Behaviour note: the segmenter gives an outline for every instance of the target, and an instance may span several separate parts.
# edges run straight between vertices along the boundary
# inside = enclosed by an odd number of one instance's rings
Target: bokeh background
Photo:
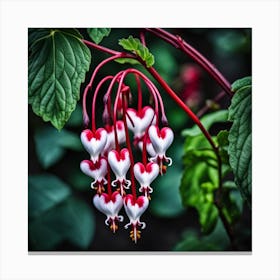
[[[181,134],[182,129],[194,126],[192,122],[160,87],[169,123],[175,133],[175,140],[168,152],[173,159],[173,163],[165,176],[156,179],[153,184],[154,193],[148,209],[142,217],[147,226],[137,244],[133,243],[129,237],[129,230],[125,230],[122,225],[114,235],[104,223],[105,216],[96,210],[92,204],[93,191],[90,187],[91,179],[82,173],[79,168],[80,162],[88,157],[80,142],[80,134],[83,129],[82,118],[81,99],[66,126],[59,132],[48,123],[35,115],[29,104],[28,164],[29,186],[28,193],[29,251],[179,251],[223,251],[230,250],[229,241],[220,222],[212,234],[204,236],[201,232],[196,209],[183,207],[180,196],[179,189],[182,172],[182,160],[184,139]],[[211,105],[209,111],[228,107],[230,100],[226,95],[217,103],[212,101],[222,90],[210,76],[189,57],[165,42],[147,33],[146,42],[149,50],[155,57],[155,68],[182,99],[197,113],[202,115],[206,104]],[[240,78],[251,75],[252,66],[251,29],[243,28],[234,29],[230,28],[216,29],[203,28],[193,29],[166,29],[174,34],[178,34],[213,63],[231,83]],[[251,211],[243,204],[243,214],[237,225],[240,251],[251,251]],[[139,29],[113,28],[110,35],[104,38],[101,45],[121,51],[118,40],[130,36],[139,37]],[[81,88],[82,93],[90,78],[92,72],[98,63],[108,56],[99,51],[93,50],[91,67]],[[101,69],[96,80],[109,74],[114,74],[129,66],[112,62]],[[90,40],[85,29],[79,29],[85,39]],[[97,126],[102,126],[100,118]],[[217,125],[213,130],[220,130]],[[141,66],[134,67],[144,70]],[[99,100],[101,106],[103,100]]]

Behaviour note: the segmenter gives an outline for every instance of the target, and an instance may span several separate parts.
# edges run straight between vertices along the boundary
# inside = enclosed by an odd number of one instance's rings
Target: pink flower
[[[112,195],[109,195],[105,193],[100,194],[102,195],[96,194],[93,199],[93,203],[98,210],[107,216],[106,221],[105,219],[105,224],[109,226],[110,224],[110,228],[114,233],[118,228],[117,221],[123,222],[123,216],[119,215],[118,214],[123,205],[123,201],[122,197],[119,193],[119,192],[115,191]]]
[[[149,204],[149,199],[145,196],[140,196],[136,199],[132,196],[134,195],[128,194],[130,195],[126,195],[124,201],[124,205],[125,211],[130,221],[129,223],[125,225],[126,230],[131,224],[132,228],[132,229],[130,233],[130,236],[135,243],[136,243],[140,236],[141,231],[137,229],[140,227],[143,229],[147,226],[146,225],[145,223],[140,221],[140,218],[147,208]]]
[[[159,165],[156,163],[150,162],[145,166],[141,163],[139,162],[134,165],[134,174],[137,181],[139,182],[140,186],[139,191],[144,193],[148,198],[150,198],[149,193],[150,193],[154,192],[150,185],[155,179],[158,176],[159,172]]]
[[[119,184],[121,192],[121,195],[125,195],[124,188],[128,189],[131,184],[130,180],[126,179],[126,174],[129,169],[131,164],[129,156],[129,152],[127,148],[124,148],[119,152],[115,150],[110,151],[108,155],[108,161],[110,166],[116,177],[116,178],[113,182],[112,180],[112,185],[115,186]]]
[[[107,163],[106,159],[102,158],[100,158],[100,160],[94,163],[90,160],[83,160],[80,164],[80,168],[84,174],[88,176],[93,178],[94,180],[91,184],[91,188],[96,189],[97,193],[101,194],[104,190],[104,184],[107,184],[107,179],[106,181],[105,177],[107,173]]]
[[[132,108],[128,108],[126,112],[128,116],[126,116],[128,128],[134,133],[134,139],[138,140],[142,138],[145,132],[145,131],[148,127],[150,125],[156,121],[155,113],[153,109],[148,106],[143,107],[139,112]]]
[[[91,156],[91,160],[95,163],[98,159],[106,144],[107,140],[107,133],[105,129],[101,128],[100,128],[93,132],[88,129],[82,131],[81,136],[81,141],[84,147],[90,155]]]
[[[150,161],[157,162],[160,166],[160,172],[162,175],[163,169],[163,162],[168,162],[169,167],[172,163],[172,159],[168,157],[166,157],[166,152],[172,143],[174,138],[174,134],[172,130],[168,127],[165,127],[160,130],[157,126],[153,125],[151,125],[148,131],[149,137],[153,146],[154,150],[156,154],[155,156],[150,158]]]
[[[116,145],[115,140],[114,125],[105,125],[105,128],[107,132],[107,140],[106,144],[102,153],[103,155],[107,154],[110,150],[115,149]],[[117,135],[118,143],[121,144],[125,142],[125,134],[124,125],[123,121],[119,120],[116,123]]]

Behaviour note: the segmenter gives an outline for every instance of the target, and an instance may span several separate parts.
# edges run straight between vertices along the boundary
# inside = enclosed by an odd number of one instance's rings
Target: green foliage
[[[208,235],[204,235],[200,236],[198,233],[193,230],[189,230],[185,232],[181,241],[175,246],[174,251],[226,251],[229,246],[229,240],[225,230],[219,218],[215,227],[214,231],[210,234]]]
[[[195,125],[193,128],[183,130],[183,134],[186,138],[184,146],[184,154],[183,159],[184,169],[180,189],[183,205],[187,207],[189,206],[194,207],[198,212],[202,233],[211,233],[215,227],[218,219],[218,210],[215,203],[215,193],[219,186],[218,165],[218,160],[216,155],[209,143]],[[223,210],[229,223],[234,223],[241,214],[237,205],[238,202],[232,198],[233,189],[227,189],[222,193],[223,197]],[[228,161],[228,156],[227,152],[228,146],[228,139],[227,141],[228,132],[225,130],[219,132],[217,136],[212,137],[213,141],[217,143],[219,148],[219,152],[222,162],[222,178],[231,170]],[[209,129],[214,123],[221,122],[225,122],[227,119],[227,111],[221,111],[205,115],[202,120],[206,128]]]
[[[151,67],[154,63],[154,57],[149,51],[149,49],[142,44],[139,39],[130,36],[126,39],[120,39],[119,41],[119,45],[121,45],[124,49],[132,52],[138,56],[145,62],[147,67]]]
[[[109,35],[111,31],[111,28],[88,28],[87,31],[91,39],[97,44],[99,44],[103,39],[105,37]]]
[[[248,203],[250,206],[251,202],[251,194],[252,172],[252,123],[251,108],[252,104],[251,99],[251,91],[252,89],[250,76],[236,81],[232,86],[232,90],[235,92],[229,108],[229,118],[233,123],[228,135],[229,142],[229,146],[228,150],[229,154],[229,162],[232,168],[234,175],[236,184],[238,187],[243,197]]]
[[[44,121],[50,121],[54,127],[60,130],[65,124],[74,110],[79,99],[80,95],[80,88],[81,84],[85,79],[85,75],[89,68],[91,57],[89,49],[82,43],[80,34],[74,29],[32,29],[29,33],[29,53],[30,51],[28,70],[28,101],[32,106],[34,113],[43,118]]]
[[[83,148],[78,135],[65,129],[58,131],[52,127],[47,125],[42,128],[36,131],[34,136],[35,142],[35,146],[38,159],[44,168],[47,168],[58,162],[66,153],[66,149],[70,149],[76,151],[82,151]]]
[[[203,116],[200,120],[204,127],[208,130],[214,123],[219,122],[223,122],[227,121],[228,115],[228,111],[226,110],[219,110],[219,111]],[[182,131],[182,135],[185,136],[195,136],[201,134],[201,131],[198,126],[197,127],[196,125],[191,128],[186,129]]]
[[[81,249],[86,249],[89,245],[93,237],[95,228],[94,217],[90,208],[82,201],[74,197],[71,193],[70,187],[56,177],[49,174],[44,174],[42,175],[37,175],[29,176],[28,198],[29,202],[29,245],[34,250],[50,250],[64,241],[68,241]]]

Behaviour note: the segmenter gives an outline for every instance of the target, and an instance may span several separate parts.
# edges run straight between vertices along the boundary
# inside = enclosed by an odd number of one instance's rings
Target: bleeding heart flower
[[[114,125],[105,125],[105,128],[107,132],[107,140],[106,144],[102,153],[103,155],[107,154],[110,150],[115,149],[116,145],[115,144],[115,140]],[[123,121],[119,120],[116,122],[116,126],[118,143],[121,144],[125,142],[125,132],[124,125]]]
[[[163,161],[168,162],[168,166],[172,164],[172,159],[168,157],[166,157],[166,152],[172,143],[174,138],[174,134],[172,130],[168,127],[165,127],[160,130],[157,126],[153,125],[151,126],[150,126],[148,131],[149,137],[151,141],[156,154],[157,155],[151,158],[150,157],[150,161],[153,161],[158,163],[160,167],[160,172],[162,175],[163,169]]]
[[[130,236],[135,243],[136,243],[140,236],[141,231],[137,229],[140,225],[141,229],[144,229],[146,225],[144,222],[140,222],[140,218],[147,208],[149,204],[149,199],[145,196],[139,196],[139,197],[135,199],[132,194],[126,195],[124,201],[124,205],[125,211],[130,220],[130,222],[124,226],[127,228],[131,225],[132,229],[130,233]]]
[[[140,162],[139,162],[134,165],[134,174],[136,179],[139,183],[141,186],[139,189],[140,192],[144,192],[146,197],[150,198],[149,193],[151,193],[154,191],[153,190],[150,185],[155,179],[158,176],[159,172],[159,165],[156,163],[151,162],[149,163],[145,166]]]
[[[106,144],[107,140],[107,133],[105,129],[101,128],[100,128],[93,132],[88,129],[84,130],[81,134],[81,141],[84,147],[90,155],[93,162],[97,161]]]
[[[105,193],[100,194],[102,195],[96,194],[93,199],[93,203],[98,210],[107,216],[106,221],[105,219],[105,224],[109,226],[110,224],[110,229],[114,232],[118,229],[118,225],[116,224],[118,221],[122,222],[123,220],[123,216],[119,215],[118,214],[123,205],[123,201],[122,197],[119,193],[119,192],[115,191],[111,196]]]
[[[128,127],[134,134],[134,139],[141,139],[149,125],[150,125],[156,121],[155,113],[153,109],[154,108],[148,107],[150,106],[146,106],[139,111],[137,111],[132,108],[128,108],[126,112],[128,116],[126,116]]]
[[[156,155],[156,153],[149,137],[147,137],[146,142],[146,149],[148,153],[151,157],[155,157]],[[143,140],[141,140],[138,142],[138,146],[141,151],[143,151]]]
[[[108,161],[110,166],[116,177],[116,178],[113,182],[112,180],[112,185],[115,186],[119,184],[121,192],[121,195],[125,195],[124,188],[128,189],[131,184],[130,180],[126,179],[126,174],[129,169],[131,164],[129,156],[129,152],[127,148],[123,148],[120,152],[113,150],[108,153]]]
[[[107,163],[106,159],[102,158],[100,158],[100,160],[94,163],[90,160],[83,160],[80,164],[80,168],[84,174],[88,176],[93,178],[94,180],[91,184],[91,188],[96,189],[97,193],[101,194],[104,190],[104,184],[107,184],[107,179],[106,181],[105,176],[107,173]]]

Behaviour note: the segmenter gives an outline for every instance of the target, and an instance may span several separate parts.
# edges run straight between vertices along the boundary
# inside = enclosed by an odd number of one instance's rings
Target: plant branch
[[[233,95],[230,84],[214,65],[209,62],[205,57],[194,48],[183,40],[181,37],[173,35],[170,33],[162,29],[158,28],[146,28],[147,31],[151,33],[164,40],[175,47],[179,49],[185,53],[189,56],[210,74],[223,89],[231,96]]]

